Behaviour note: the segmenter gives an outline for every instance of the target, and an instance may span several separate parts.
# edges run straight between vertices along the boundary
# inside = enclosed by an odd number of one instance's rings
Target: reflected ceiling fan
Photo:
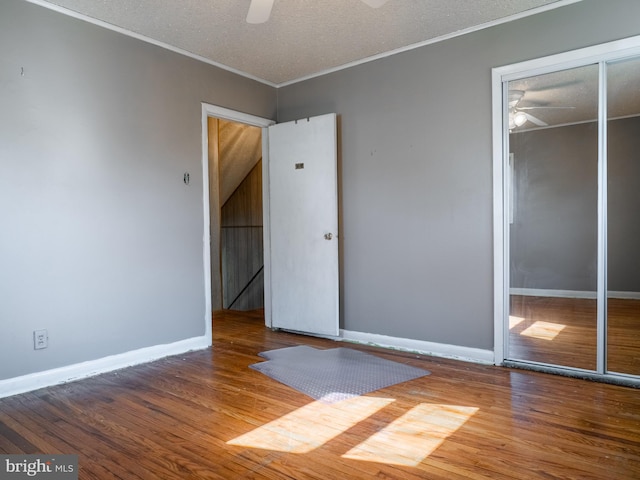
[[[256,24],[265,23],[269,18],[275,0],[251,0],[251,2],[246,19],[247,22],[251,24]],[[379,8],[389,0],[360,0],[372,8]]]
[[[525,110],[543,109],[573,109],[576,107],[566,106],[543,106],[545,105],[524,107],[518,105],[525,95],[525,91],[521,90],[509,90],[508,95],[509,129],[512,129],[523,125],[528,122],[541,127],[548,126],[548,123],[529,113],[525,112]]]

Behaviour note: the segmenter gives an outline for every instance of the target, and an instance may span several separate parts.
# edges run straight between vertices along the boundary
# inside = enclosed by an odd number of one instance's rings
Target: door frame
[[[509,304],[509,202],[508,188],[509,170],[508,111],[508,93],[505,86],[508,81],[591,64],[600,64],[598,156],[599,160],[598,208],[598,347],[597,371],[592,374],[581,371],[581,376],[594,377],[601,380],[616,377],[620,381],[623,376],[607,373],[605,367],[606,339],[604,306],[606,302],[606,161],[606,89],[605,62],[640,55],[640,35],[611,42],[492,69],[493,210],[494,294],[494,363],[500,365],[505,362],[508,348],[509,324],[508,320]],[[547,369],[559,373],[567,373],[573,369],[562,367]]]
[[[210,231],[211,221],[210,212],[209,167],[209,151],[208,118],[213,117],[262,128],[263,220],[264,280],[264,297],[265,323],[267,327],[271,327],[271,287],[270,278],[271,266],[270,249],[269,184],[268,127],[277,123],[273,120],[202,102],[201,116],[202,154],[203,221],[204,232],[203,243],[204,279],[205,299],[205,335],[210,346],[212,342],[212,318],[213,313],[211,291],[212,283],[211,260],[211,238]],[[218,211],[220,206],[218,201]]]

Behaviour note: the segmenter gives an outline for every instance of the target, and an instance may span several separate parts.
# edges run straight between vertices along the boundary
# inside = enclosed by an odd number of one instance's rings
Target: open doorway
[[[268,297],[268,283],[265,287],[265,272],[269,272],[268,257],[265,264],[265,240],[268,227],[264,220],[268,218],[267,212],[268,196],[263,185],[263,142],[266,135],[262,130],[274,122],[269,120],[209,105],[203,104],[203,163],[205,202],[205,222],[208,239],[205,239],[205,276],[207,295],[210,300],[210,311],[215,319],[225,311],[261,311],[260,317],[265,318],[264,309],[265,289]]]
[[[272,121],[214,106],[203,104],[202,128],[203,136],[203,190],[205,194],[204,205],[204,267],[207,318],[211,319],[211,314],[222,307],[222,260],[218,254],[221,250],[222,217],[219,175],[219,141],[209,142],[209,129],[215,130],[209,117],[237,122],[262,128],[262,195],[264,272],[253,272],[264,275],[264,322],[267,327],[332,336],[339,335],[339,282],[337,172],[337,114],[329,114],[278,124]],[[211,336],[213,326],[209,320],[207,335]]]
[[[219,256],[220,260],[221,295],[219,309],[239,310],[244,311],[260,309],[264,308],[264,280],[262,178],[262,133],[259,127],[209,116],[208,120],[209,142],[210,147],[216,143],[216,148],[210,148],[210,152],[219,158],[209,158],[210,173],[217,164],[218,190],[220,198],[220,245],[210,254]]]

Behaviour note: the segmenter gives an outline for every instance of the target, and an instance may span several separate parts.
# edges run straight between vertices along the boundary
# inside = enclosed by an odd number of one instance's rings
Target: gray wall
[[[587,1],[445,41],[282,88],[278,90],[278,121],[332,112],[341,115],[341,166],[343,281],[342,327],[351,330],[489,349],[493,348],[492,234],[491,68],[639,34],[640,3],[635,0]]]
[[[598,160],[598,128],[596,122],[510,134],[510,151],[514,153],[515,171],[515,199],[514,221],[510,228],[510,262],[511,266],[510,287],[517,288],[586,291],[596,292],[597,286]]]
[[[640,224],[640,117],[630,119],[608,122],[608,235],[607,242],[608,250],[608,289],[612,291],[640,292]]]
[[[511,134],[510,146],[515,158],[516,207],[511,232],[511,286],[517,288],[572,290],[596,292],[597,284],[597,245],[598,133],[596,122]],[[608,122],[608,289],[613,291],[640,292],[640,216],[640,117],[612,121]]]
[[[0,324],[0,380],[204,334],[204,308],[200,101],[207,102],[264,117],[275,117],[277,95],[272,88],[155,47],[19,0],[0,2]],[[278,121],[337,111],[341,126],[342,326],[350,330],[491,349],[493,340],[490,68],[639,34],[640,3],[635,0],[586,0],[575,5],[428,46],[279,89],[277,99]],[[47,327],[51,342],[47,350],[33,351],[31,331]],[[181,182],[185,171],[192,175],[189,188]]]
[[[203,210],[201,132],[201,101],[268,118],[275,118],[276,100],[275,89],[188,58],[20,0],[3,0],[0,4],[0,331],[0,380],[133,350],[205,335],[205,304],[203,258]],[[33,351],[32,330],[49,329],[49,349]],[[191,185],[183,185],[183,173],[190,172]]]

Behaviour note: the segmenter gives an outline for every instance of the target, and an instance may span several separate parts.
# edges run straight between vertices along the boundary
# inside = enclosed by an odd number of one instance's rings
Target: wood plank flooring
[[[0,453],[78,453],[81,479],[344,479],[348,478],[421,479],[640,479],[640,390],[527,371],[467,363],[266,330],[260,311],[247,313],[223,312],[215,315],[213,347],[55,387],[0,399]],[[370,393],[343,404],[324,405],[247,367],[261,360],[259,352],[303,343],[320,348],[351,347],[389,359],[430,370],[432,375]]]
[[[524,360],[578,368],[589,370],[596,370],[597,332],[597,304],[595,299],[511,295],[510,301],[510,342],[508,358],[516,360]],[[608,371],[636,375],[640,375],[640,300],[609,298],[607,309],[607,359]]]

